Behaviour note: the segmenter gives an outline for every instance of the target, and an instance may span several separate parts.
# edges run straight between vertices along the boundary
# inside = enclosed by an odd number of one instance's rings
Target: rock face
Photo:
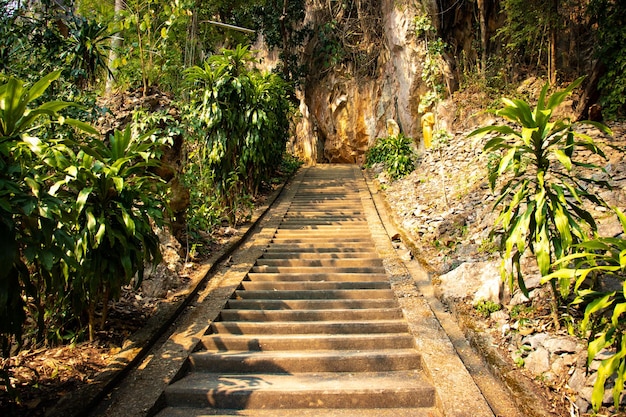
[[[426,50],[425,45],[416,37],[413,22],[414,17],[420,12],[412,2],[382,0],[381,20],[383,35],[381,52],[378,58],[376,74],[367,76],[355,75],[351,67],[341,64],[326,70],[322,76],[318,74],[308,79],[304,90],[299,93],[301,115],[296,128],[296,137],[292,145],[293,151],[307,162],[362,163],[365,151],[373,144],[377,137],[386,136],[386,119],[394,119],[401,128],[402,133],[417,140],[420,136],[419,121],[421,115],[418,111],[420,95],[427,91],[421,78],[422,63]],[[309,5],[306,19],[314,19],[313,5]]]

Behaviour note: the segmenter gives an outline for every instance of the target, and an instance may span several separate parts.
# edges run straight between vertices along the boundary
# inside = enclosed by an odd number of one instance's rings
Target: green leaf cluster
[[[548,83],[543,87],[537,104],[533,109],[522,99],[503,99],[504,107],[495,113],[516,125],[505,124],[482,127],[472,132],[470,136],[492,133],[497,134],[484,145],[484,152],[498,152],[499,162],[493,165],[489,179],[492,189],[499,187],[495,207],[501,211],[496,223],[497,233],[501,234],[502,250],[505,259],[511,261],[511,272],[507,272],[503,265],[502,272],[511,286],[516,282],[525,293],[526,289],[520,267],[521,256],[528,250],[535,256],[542,276],[549,275],[553,261],[569,254],[573,244],[581,242],[597,228],[593,216],[582,206],[585,200],[597,205],[605,205],[601,198],[587,190],[590,184],[609,186],[606,182],[580,175],[574,168],[583,168],[602,172],[604,168],[577,159],[576,151],[582,149],[604,158],[603,152],[590,137],[577,129],[577,125],[587,123],[609,134],[608,128],[594,122],[574,123],[567,119],[552,120],[552,113],[582,80],[582,77],[563,90],[548,96]],[[567,296],[570,284],[566,279],[558,283],[559,291],[555,296]]]
[[[96,308],[101,304],[105,321],[107,301],[119,294],[121,287],[133,281],[140,283],[145,262],[157,262],[160,256],[158,239],[152,228],[152,224],[162,224],[164,205],[158,179],[150,170],[156,163],[155,154],[162,144],[147,137],[136,137],[128,129],[102,141],[93,127],[81,121],[61,116],[60,111],[72,107],[73,103],[57,101],[40,102],[43,94],[61,74],[57,70],[30,86],[15,78],[10,78],[0,86],[0,231],[2,235],[0,262],[0,343],[3,355],[7,356],[21,341],[27,311],[37,323],[36,342],[43,343],[49,337],[64,338],[66,333],[74,333],[82,328],[84,312],[89,316],[89,329],[92,336]],[[70,137],[67,129],[54,129],[62,125],[71,125],[76,133]]]
[[[197,174],[195,180],[201,184],[188,183],[189,188],[202,190],[198,197],[205,198],[212,194],[223,209],[230,224],[235,224],[250,207],[250,197],[257,194],[262,184],[269,182],[272,173],[280,166],[289,134],[290,118],[293,108],[288,98],[290,87],[276,74],[261,72],[253,68],[254,58],[247,46],[238,45],[234,50],[223,50],[221,54],[210,57],[202,67],[196,66],[186,70],[186,77],[189,84],[189,95],[197,98],[190,107],[187,117],[194,127],[193,137],[195,149],[187,172]],[[187,175],[188,180],[194,179]]]
[[[509,123],[479,128],[469,135],[495,134],[484,146],[484,152],[490,152],[489,177],[490,185],[498,194],[494,208],[500,211],[492,233],[499,235],[503,257],[502,274],[512,288],[515,283],[527,294],[520,264],[521,257],[527,250],[536,258],[542,277],[542,284],[549,283],[553,293],[553,316],[558,327],[557,304],[569,301],[570,306],[584,309],[584,316],[578,323],[580,331],[589,338],[588,351],[589,364],[602,352],[608,352],[608,356],[601,361],[592,396],[593,409],[598,411],[601,406],[607,380],[614,376],[613,398],[617,408],[626,378],[626,328],[623,316],[626,311],[624,269],[626,265],[626,244],[623,238],[597,237],[595,220],[585,208],[585,203],[607,206],[605,202],[597,195],[590,191],[591,187],[609,187],[608,183],[595,174],[605,174],[603,167],[588,162],[588,155],[606,156],[590,136],[578,129],[578,125],[586,124],[606,134],[612,134],[605,125],[588,121],[574,123],[566,119],[552,117],[554,111],[581,82],[581,77],[564,89],[548,96],[548,85],[544,85],[535,108],[521,99],[503,99],[504,107],[495,113],[507,119]],[[620,288],[607,290],[600,284],[609,278],[622,284]],[[617,214],[626,233],[626,216],[616,208]],[[579,158],[578,150],[585,151],[585,159]],[[511,264],[510,273],[504,265],[508,260]],[[574,315],[567,319],[578,322]]]
[[[373,147],[366,152],[365,166],[370,167],[378,163],[382,163],[388,175],[393,179],[401,178],[411,173],[415,168],[417,158],[414,148],[413,140],[401,133],[397,136],[390,136],[377,139]]]
[[[626,239],[622,237],[600,237],[582,242],[576,246],[577,252],[558,260],[555,264],[561,268],[545,277],[543,281],[566,279],[575,281],[574,290],[576,296],[571,305],[584,306],[584,315],[579,324],[581,333],[588,336],[588,367],[601,352],[607,353],[600,363],[592,395],[592,406],[597,412],[602,405],[607,380],[614,375],[613,398],[615,406],[618,410],[626,379],[626,321],[624,316],[626,312]],[[616,213],[626,234],[626,217],[620,209],[614,208]],[[610,279],[619,285],[608,289],[600,283]]]

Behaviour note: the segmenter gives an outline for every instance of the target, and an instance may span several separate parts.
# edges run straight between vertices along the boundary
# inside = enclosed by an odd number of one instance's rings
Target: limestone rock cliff
[[[375,69],[371,74],[359,74],[354,65],[342,62],[318,70],[312,69],[303,89],[298,93],[300,113],[292,146],[294,152],[308,162],[361,163],[367,150],[377,138],[385,135],[387,119],[393,119],[400,125],[402,133],[415,139],[418,145],[420,136],[420,113],[418,109],[420,98],[427,90],[421,77],[423,60],[426,53],[426,45],[416,36],[413,22],[416,15],[423,12],[415,2],[387,0],[370,2],[370,6],[380,7],[372,24],[377,25],[374,37],[361,36],[358,47],[364,50],[363,54],[373,52],[367,41],[377,47]],[[315,8],[324,6],[311,1],[307,10],[307,20],[315,27],[323,23],[314,21],[322,14]],[[308,50],[315,55],[315,48],[309,45]]]

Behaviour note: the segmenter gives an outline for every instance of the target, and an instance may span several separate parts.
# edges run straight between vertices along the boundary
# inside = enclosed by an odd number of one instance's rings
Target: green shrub
[[[577,125],[587,123],[606,133],[611,133],[604,125],[591,122],[572,123],[569,119],[552,119],[552,113],[581,82],[582,77],[563,90],[547,96],[548,84],[543,87],[537,104],[533,110],[525,101],[517,99],[503,99],[505,107],[495,112],[517,126],[513,127],[507,124],[482,127],[472,132],[470,136],[481,135],[493,132],[498,134],[484,145],[484,152],[497,152],[499,160],[497,166],[493,163],[489,178],[492,191],[498,186],[498,193],[494,209],[498,209],[500,213],[492,232],[501,236],[501,250],[504,260],[501,268],[502,274],[512,288],[516,281],[523,293],[527,293],[520,265],[521,256],[528,250],[535,256],[542,276],[549,275],[554,261],[571,253],[572,245],[583,241],[597,228],[594,219],[583,206],[584,199],[596,205],[606,205],[599,197],[588,191],[588,184],[608,186],[606,182],[595,180],[587,173],[580,175],[574,169],[580,167],[593,171],[604,171],[601,167],[576,159],[576,151],[581,149],[604,158],[603,152],[589,136],[576,130]],[[553,312],[556,327],[558,326],[557,303],[569,294],[571,281],[564,277],[550,282],[554,297]],[[512,272],[507,272],[505,262],[510,260]]]
[[[249,49],[240,45],[235,50],[223,50],[221,54],[213,56],[202,65],[190,68],[186,73],[191,95],[202,99],[190,106],[187,118],[193,127],[193,139],[190,170],[197,171],[202,198],[207,195],[214,195],[230,224],[234,224],[248,216],[251,208],[251,197],[257,193],[261,184],[270,182],[273,173],[280,167],[289,133],[289,117],[293,110],[288,98],[289,86],[275,74],[262,73],[248,67],[255,62]],[[204,204],[192,202],[192,206]]]
[[[166,209],[164,202],[164,193],[160,185],[164,182],[149,169],[157,164],[155,154],[162,147],[159,142],[151,140],[149,135],[133,136],[129,125],[123,132],[117,131],[105,142],[96,137],[80,147],[79,151],[65,168],[66,177],[62,182],[65,195],[60,194],[70,202],[69,210],[72,221],[71,233],[76,240],[73,256],[77,266],[70,289],[76,312],[88,312],[90,341],[94,339],[95,315],[97,305],[102,304],[101,329],[106,321],[108,300],[119,297],[122,287],[134,282],[136,286],[141,285],[145,265],[159,263],[161,258],[158,237],[152,227],[152,222],[163,227],[163,214]]]
[[[502,310],[502,305],[493,302],[488,300],[479,300],[474,306],[475,310],[483,316],[488,317],[493,313]]]
[[[0,343],[3,356],[10,355],[12,347],[20,346],[27,311],[37,323],[36,343],[44,343],[46,337],[66,338],[63,332],[73,332],[78,329],[66,329],[54,320],[80,325],[83,313],[89,312],[90,331],[93,327],[94,308],[102,302],[105,317],[108,298],[116,296],[124,285],[138,273],[140,280],[145,261],[158,261],[158,240],[151,228],[152,221],[159,223],[164,208],[157,180],[148,169],[156,164],[155,151],[162,145],[145,138],[132,136],[130,131],[118,132],[104,143],[94,128],[80,121],[61,117],[59,111],[75,105],[67,102],[47,101],[37,105],[50,84],[59,78],[60,72],[56,70],[29,87],[13,77],[0,86],[0,231],[3,237],[0,247]],[[59,121],[80,128],[75,132],[59,128]]]
[[[614,405],[618,409],[626,378],[626,321],[623,317],[626,313],[626,240],[622,237],[598,237],[576,245],[578,252],[558,260],[555,266],[562,268],[545,277],[542,281],[565,279],[574,281],[575,298],[572,304],[585,307],[583,318],[579,325],[581,333],[588,336],[588,366],[602,350],[608,350],[612,353],[601,361],[592,395],[592,407],[597,412],[601,407],[607,379],[615,375],[615,384],[613,388]],[[612,290],[605,290],[600,283],[609,278],[622,285]],[[615,210],[626,234],[626,217],[619,209]]]
[[[397,136],[390,136],[377,139],[375,145],[367,151],[366,155],[365,166],[370,167],[378,163],[382,163],[387,174],[393,179],[401,178],[409,174],[415,169],[416,159],[416,155],[413,146],[413,140],[405,136],[402,133]]]

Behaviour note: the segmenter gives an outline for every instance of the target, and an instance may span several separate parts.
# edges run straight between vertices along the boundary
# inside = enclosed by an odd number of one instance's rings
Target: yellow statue
[[[431,148],[433,128],[435,121],[434,115],[431,111],[423,115],[421,119],[422,130],[423,132],[423,139],[425,148]]]

